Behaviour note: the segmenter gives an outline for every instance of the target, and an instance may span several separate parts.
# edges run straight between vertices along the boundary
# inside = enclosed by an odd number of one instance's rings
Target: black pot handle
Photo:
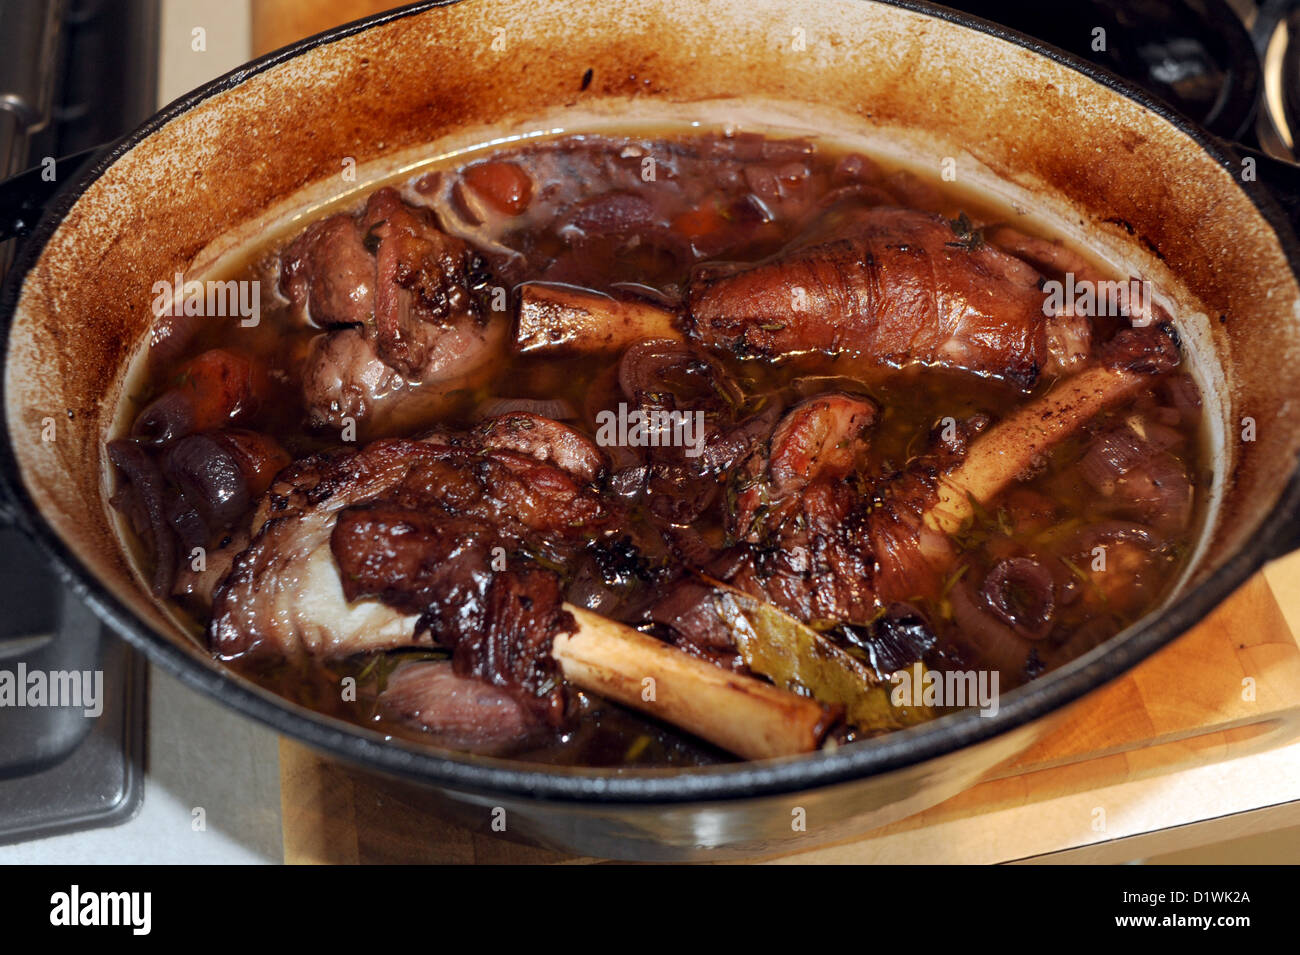
[[[24,237],[32,231],[53,198],[65,184],[73,180],[80,169],[105,148],[101,145],[54,160],[52,170],[48,163],[41,164],[0,182],[0,241]]]

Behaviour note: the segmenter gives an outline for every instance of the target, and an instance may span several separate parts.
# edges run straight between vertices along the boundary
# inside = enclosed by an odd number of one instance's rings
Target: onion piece
[[[1048,635],[1054,623],[1055,601],[1055,589],[1052,576],[1042,564],[1030,558],[1019,557],[1002,560],[986,575],[980,593],[995,616],[1010,627],[1017,636],[1031,640],[1039,640]]]
[[[1020,637],[1008,626],[980,606],[985,602],[976,600],[965,583],[959,581],[949,592],[949,601],[958,630],[958,640],[978,653],[983,660],[1009,675],[1019,675],[1023,672],[1032,646],[1031,642]]]
[[[122,478],[111,500],[115,507],[124,514],[135,532],[145,540],[154,562],[150,584],[155,596],[164,597],[171,591],[176,571],[177,543],[172,529],[166,518],[165,499],[166,485],[156,461],[135,442],[123,438],[108,442],[106,449],[110,460],[119,470]]]
[[[601,577],[599,571],[589,562],[585,562],[577,572],[565,595],[568,602],[598,614],[611,615],[621,598]]]
[[[1150,458],[1153,453],[1132,430],[1125,428],[1115,430],[1102,435],[1090,446],[1080,459],[1078,465],[1079,473],[1089,485],[1102,494],[1108,497],[1114,494],[1117,483],[1121,477]]]
[[[1193,503],[1193,488],[1185,468],[1178,458],[1141,438],[1127,426],[1101,435],[1079,460],[1078,470],[1085,480],[1104,496],[1113,500],[1122,514],[1134,516],[1165,531],[1179,530],[1189,524]]]
[[[188,503],[196,509],[211,532],[228,527],[250,508],[253,499],[247,478],[238,459],[214,432],[185,436],[170,447],[162,460],[162,472],[181,492]]]
[[[643,407],[664,405],[663,398],[671,395],[672,407],[702,410],[720,406],[738,408],[744,399],[742,392],[720,366],[707,356],[696,352],[688,345],[679,341],[663,339],[651,339],[635,343],[625,351],[619,365],[618,378],[620,387],[627,399]]]

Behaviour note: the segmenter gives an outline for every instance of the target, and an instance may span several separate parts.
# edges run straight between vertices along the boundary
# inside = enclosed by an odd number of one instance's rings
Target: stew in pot
[[[1137,277],[1110,275],[1083,251],[1025,228],[989,201],[827,142],[694,130],[648,136],[572,135],[472,152],[357,198],[290,236],[269,240],[228,276],[161,295],[148,356],[108,455],[118,475],[115,499],[150,585],[231,668],[299,703],[402,739],[527,760],[598,766],[685,765],[807,751],[899,730],[957,706],[996,707],[996,696],[1088,651],[1158,605],[1180,572],[1196,530],[1206,477],[1200,400],[1168,317]]]

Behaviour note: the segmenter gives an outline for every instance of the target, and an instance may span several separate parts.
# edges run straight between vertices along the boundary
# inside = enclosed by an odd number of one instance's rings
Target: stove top
[[[125,820],[139,807],[143,787],[146,670],[143,659],[107,632],[85,606],[61,587],[29,542],[0,515],[0,842],[9,842]],[[0,38],[0,176],[107,142],[147,117],[154,109],[158,9],[155,2],[0,0],[0,19],[6,27]],[[0,271],[12,251],[0,245]]]

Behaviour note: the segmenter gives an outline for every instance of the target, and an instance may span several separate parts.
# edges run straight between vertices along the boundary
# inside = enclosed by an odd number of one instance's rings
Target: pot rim
[[[204,667],[183,648],[150,628],[102,584],[41,516],[23,483],[7,425],[0,441],[0,487],[12,501],[14,524],[36,543],[62,581],[118,634],[179,681],[278,731],[339,757],[397,777],[458,790],[556,801],[645,805],[729,800],[776,795],[844,783],[917,765],[1016,729],[1074,701],[1125,672],[1198,622],[1288,542],[1300,512],[1300,466],[1292,465],[1291,474],[1274,507],[1272,525],[1169,607],[1147,616],[1091,652],[1003,697],[997,715],[983,718],[972,709],[864,743],[787,759],[697,769],[613,774],[607,771],[478,761],[369,734],[261,692],[215,667]],[[465,0],[424,0],[333,28],[257,58],[175,100],[98,154],[50,203],[35,230],[23,241],[0,297],[0,352],[7,357],[12,320],[26,276],[79,197],[115,162],[158,129],[212,97],[239,87],[245,80],[311,50],[395,20],[459,3]],[[1109,71],[1014,30],[922,0],[870,0],[994,36],[1048,58],[1086,76],[1167,121],[1221,165],[1237,160],[1232,148]],[[1284,214],[1263,190],[1243,190],[1269,223],[1298,278],[1300,252]],[[5,406],[5,383],[0,377],[0,408]]]

